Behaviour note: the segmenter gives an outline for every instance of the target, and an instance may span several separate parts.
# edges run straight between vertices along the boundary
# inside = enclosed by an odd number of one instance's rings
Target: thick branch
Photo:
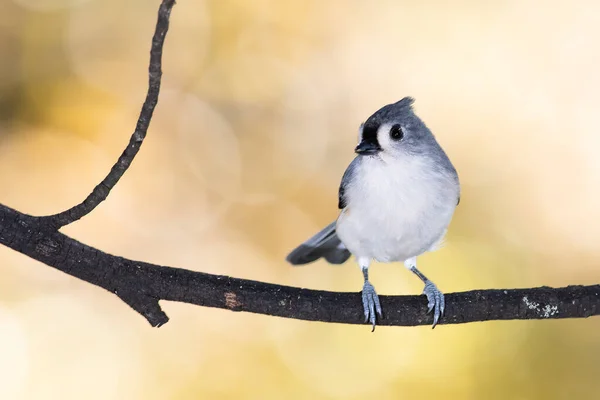
[[[94,189],[82,203],[78,204],[67,210],[57,214],[45,217],[49,225],[57,229],[74,222],[88,214],[106,199],[112,189],[128,169],[139,150],[146,135],[159,95],[162,72],[162,58],[163,46],[169,26],[169,18],[175,0],[163,0],[158,13],[158,19],[152,41],[149,69],[149,87],[134,131],[127,147],[123,152],[108,174]]]
[[[152,326],[159,326],[167,322],[168,318],[158,304],[158,300],[169,300],[211,307],[305,320],[357,324],[363,323],[362,306],[360,293],[338,293],[289,287],[150,264],[126,259],[108,254],[79,242],[57,231],[50,231],[36,218],[0,205],[0,243],[43,263],[114,293],[149,321]],[[493,320],[579,318],[600,314],[600,285],[574,286],[556,289],[545,287],[526,289],[498,290],[481,290],[447,294],[446,312],[439,324],[452,324]],[[431,325],[432,317],[426,313],[426,300],[424,296],[379,296],[386,315],[379,325],[398,325],[402,326]]]

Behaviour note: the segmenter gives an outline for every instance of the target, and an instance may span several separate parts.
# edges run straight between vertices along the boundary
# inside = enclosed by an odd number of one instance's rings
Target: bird
[[[304,265],[322,258],[332,264],[343,264],[353,254],[362,272],[364,282],[361,293],[365,323],[369,322],[374,330],[378,319],[383,319],[383,313],[378,295],[368,276],[369,267],[373,261],[384,263],[400,262],[424,283],[423,293],[427,299],[428,313],[433,312],[433,329],[437,325],[445,310],[445,297],[436,285],[417,269],[417,258],[424,253],[437,250],[441,247],[455,210],[460,201],[460,184],[457,171],[429,128],[415,113],[413,105],[415,101],[412,97],[405,97],[398,101],[384,106],[375,112],[360,125],[358,144],[355,149],[356,155],[344,172],[338,192],[338,204],[339,214],[337,219],[289,253],[285,260],[293,265]]]

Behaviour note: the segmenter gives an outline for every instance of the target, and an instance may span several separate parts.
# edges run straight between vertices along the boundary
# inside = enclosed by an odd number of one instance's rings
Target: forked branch
[[[204,306],[305,320],[357,324],[363,323],[362,307],[360,293],[342,293],[312,290],[283,286],[156,265],[111,255],[77,241],[57,231],[49,231],[35,218],[0,205],[0,243],[68,274],[103,288],[115,294],[149,321],[152,326],[159,326],[167,322],[168,318],[158,305],[159,300],[176,301]],[[600,285],[588,286],[574,286],[556,289],[545,287],[529,289],[483,290],[446,294],[446,312],[439,324],[450,324],[493,320],[578,318],[600,314]],[[427,313],[425,296],[379,296],[386,313],[378,325],[398,325],[402,326],[431,325],[432,319]]]
[[[30,216],[0,204],[0,244],[66,273],[114,293],[132,308],[145,317],[152,326],[159,326],[167,322],[168,318],[159,305],[159,300],[177,301],[204,306],[305,320],[357,324],[363,323],[360,293],[340,293],[296,288],[203,273],[182,269],[155,265],[111,255],[77,241],[59,232],[60,227],[70,224],[88,214],[104,200],[131,164],[145,137],[158,99],[161,77],[162,50],[174,0],[162,0],[151,50],[148,93],[134,132],[127,147],[108,175],[83,202],[64,212],[46,217]],[[452,324],[493,320],[579,318],[600,314],[600,285],[574,286],[556,289],[545,287],[526,289],[496,290],[479,290],[446,295],[446,312],[439,324]],[[425,296],[379,296],[386,314],[378,325],[399,325],[403,326],[430,325],[433,318],[427,314]]]

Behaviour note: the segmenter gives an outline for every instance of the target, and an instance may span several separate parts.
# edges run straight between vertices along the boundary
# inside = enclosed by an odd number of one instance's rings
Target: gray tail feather
[[[322,257],[332,264],[342,264],[349,258],[351,254],[341,242],[336,233],[336,221],[326,227],[321,231],[293,250],[285,259],[293,265],[301,265],[310,263],[317,260]]]

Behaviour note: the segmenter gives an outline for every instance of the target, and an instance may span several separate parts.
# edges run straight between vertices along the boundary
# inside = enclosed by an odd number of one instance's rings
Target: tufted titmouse
[[[434,311],[433,328],[437,324],[444,311],[445,302],[442,292],[416,268],[416,257],[426,252],[439,248],[460,198],[460,186],[457,172],[429,129],[412,110],[413,98],[406,97],[396,103],[385,106],[377,111],[362,124],[359,131],[359,143],[355,150],[358,155],[350,164],[344,174],[339,189],[338,206],[341,211],[337,220],[299,246],[288,255],[287,261],[294,265],[308,264],[322,257],[332,264],[340,264],[346,261],[351,254],[355,256],[364,276],[362,294],[365,322],[369,321],[375,330],[376,314],[382,319],[382,310],[377,293],[368,279],[368,269],[371,261],[386,262],[400,261],[426,284],[423,293],[427,296],[429,312]]]

